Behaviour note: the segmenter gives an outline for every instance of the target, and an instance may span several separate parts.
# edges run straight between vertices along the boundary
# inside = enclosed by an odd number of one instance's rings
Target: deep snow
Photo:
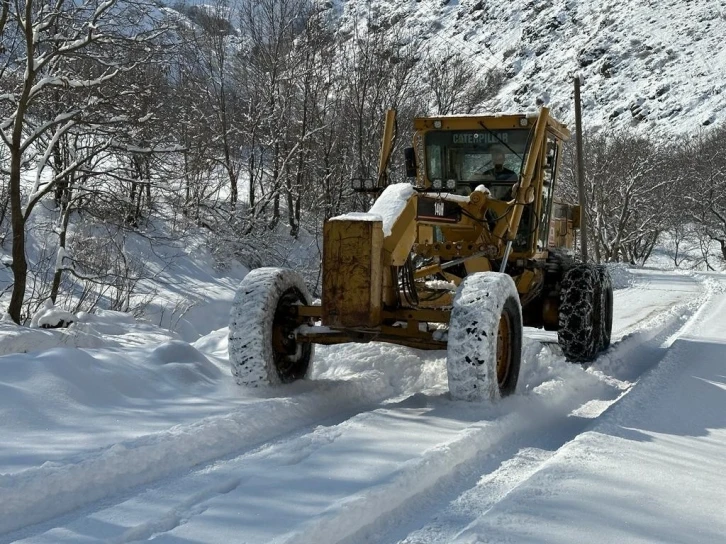
[[[724,276],[628,269],[616,269],[616,317],[613,346],[586,369],[563,361],[550,333],[528,329],[518,393],[497,403],[452,402],[447,392],[444,352],[425,352],[377,343],[318,348],[311,380],[273,389],[242,389],[233,384],[226,355],[227,329],[215,330],[190,345],[168,331],[115,312],[86,315],[68,330],[20,329],[4,322],[0,329],[3,351],[29,351],[0,356],[0,542],[49,543],[134,542],[367,542],[443,543],[459,542],[720,542],[726,533],[726,342],[726,327],[720,317],[726,309]]]

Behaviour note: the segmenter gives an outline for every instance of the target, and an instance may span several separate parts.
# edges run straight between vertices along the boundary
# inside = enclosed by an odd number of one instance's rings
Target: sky
[[[116,311],[85,314],[67,330],[24,329],[3,321],[0,329],[0,426],[0,542],[47,543],[155,542],[159,543],[286,542],[404,543],[545,542],[720,542],[726,534],[726,329],[726,279],[722,274],[616,268],[614,344],[587,367],[565,362],[553,333],[527,328],[517,393],[496,403],[453,401],[447,391],[445,352],[429,352],[377,343],[317,348],[310,379],[277,388],[244,389],[235,385],[229,369],[226,327],[210,330],[191,343],[180,335]],[[216,321],[221,302],[196,309],[197,330]]]

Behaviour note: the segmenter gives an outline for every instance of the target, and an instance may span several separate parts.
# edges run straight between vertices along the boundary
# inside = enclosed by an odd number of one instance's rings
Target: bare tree
[[[655,143],[643,137],[626,134],[608,134],[600,133],[585,139],[586,177],[585,182],[587,201],[585,215],[594,243],[594,256],[597,262],[622,261],[641,264],[648,259],[660,235],[666,227],[668,211],[658,203],[668,192],[674,180],[664,174],[663,157]],[[570,145],[565,155],[561,193],[572,201],[578,201],[574,173],[574,151]]]
[[[213,5],[187,7],[182,10],[191,19],[192,25],[182,20],[176,29],[181,38],[181,51],[180,76],[183,80],[180,89],[186,91],[187,96],[180,95],[184,104],[188,106],[193,115],[185,115],[186,119],[198,134],[188,134],[189,143],[198,143],[197,136],[202,136],[207,144],[203,150],[206,154],[205,159],[215,167],[220,168],[226,179],[231,210],[236,207],[239,194],[238,184],[242,166],[242,158],[240,154],[242,123],[233,63],[235,52],[240,46],[240,39],[230,22],[234,14],[225,0],[219,0]]]
[[[726,149],[726,128],[721,128],[706,134],[701,134],[682,149],[678,157],[679,165],[678,174],[681,179],[681,186],[688,189],[681,196],[688,205],[687,209],[690,213],[690,219],[698,225],[698,230],[711,241],[718,243],[722,260],[726,261]]]
[[[105,115],[109,100],[103,91],[119,74],[136,66],[143,55],[127,55],[124,51],[144,51],[145,44],[160,34],[159,26],[148,22],[155,12],[153,5],[142,0],[135,2],[110,0],[100,3],[93,1],[47,3],[36,0],[26,0],[10,4],[3,1],[0,59],[4,90],[0,97],[0,137],[9,154],[9,193],[12,222],[12,267],[14,282],[8,313],[14,321],[20,322],[28,270],[25,252],[26,224],[34,208],[44,196],[54,190],[59,181],[81,168],[111,145],[113,118]],[[47,168],[62,137],[77,130],[89,132],[91,126],[97,128],[86,139],[80,153],[62,171],[48,172]],[[35,181],[30,191],[24,195],[21,178],[24,167],[32,162],[35,171]]]

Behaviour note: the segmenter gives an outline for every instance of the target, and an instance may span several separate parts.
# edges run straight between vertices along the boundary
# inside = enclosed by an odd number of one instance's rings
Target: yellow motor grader
[[[252,270],[239,287],[231,312],[229,350],[232,371],[239,385],[280,384],[306,377],[315,344],[376,341],[447,352],[447,374],[452,398],[470,400],[491,399],[514,393],[520,369],[523,325],[557,331],[559,345],[569,361],[589,361],[609,345],[612,322],[612,284],[605,268],[574,261],[574,230],[579,228],[581,209],[554,199],[554,190],[564,142],[570,131],[543,107],[537,113],[504,115],[427,117],[414,119],[413,147],[403,151],[410,183],[387,184],[387,167],[393,145],[395,112],[387,112],[377,180],[354,180],[354,189],[380,194],[368,213],[352,213],[333,218],[325,223],[321,304],[315,306],[300,275],[289,269],[263,268]]]

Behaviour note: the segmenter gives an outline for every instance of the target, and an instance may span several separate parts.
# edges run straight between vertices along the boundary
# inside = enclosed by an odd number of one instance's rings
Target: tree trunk
[[[295,199],[295,230],[293,234],[294,237],[297,238],[299,231],[300,227],[301,213],[301,197],[298,192]]]
[[[136,200],[136,204],[134,210],[134,226],[138,226],[138,222],[141,217],[142,202],[143,198],[143,193],[140,189],[137,194]]]
[[[22,144],[24,120],[28,105],[28,98],[34,75],[29,65],[23,92],[16,111],[10,149],[10,161],[9,194],[13,243],[11,255],[13,260],[11,268],[14,280],[11,298],[8,308],[8,314],[15,323],[21,324],[21,313],[24,301],[27,278],[27,262],[25,254],[25,224],[26,220],[22,209],[21,194],[21,182]],[[32,32],[26,28],[26,39],[30,43],[32,39]],[[32,45],[28,50],[32,52]]]
[[[147,202],[147,209],[151,210],[152,206],[151,180],[150,166],[150,162],[151,162],[149,157],[145,157],[143,160],[144,169],[145,185],[145,190]]]
[[[230,182],[230,206],[233,211],[236,207],[238,199],[238,185],[236,173],[234,167],[230,164],[228,170],[228,174]]]
[[[293,237],[297,237],[298,229],[299,228],[295,220],[295,212],[294,214],[295,207],[293,191],[292,185],[289,179],[286,183],[286,196],[288,212],[288,220],[290,228],[290,235]]]
[[[68,185],[67,177],[65,177],[56,181],[56,185],[54,198],[56,206],[61,210],[64,202],[65,192]],[[65,162],[63,155],[61,152],[61,145],[59,141],[53,148],[53,153],[54,169],[56,173],[63,171]]]
[[[10,199],[12,234],[12,264],[11,268],[14,280],[11,298],[8,308],[8,313],[13,321],[17,324],[21,324],[21,314],[25,293],[27,277],[27,262],[25,254],[25,221],[22,210],[20,185],[21,153],[19,147],[11,149],[10,188]]]
[[[248,162],[249,166],[248,170],[249,176],[249,206],[252,211],[255,205],[255,171],[255,156],[254,145],[253,143],[252,151]]]
[[[269,229],[273,231],[279,222],[280,213],[279,191],[277,191],[273,198],[273,212],[272,217],[269,224]]]
[[[137,226],[137,217],[134,212],[134,203],[137,198],[137,182],[132,182],[130,191],[129,196],[129,201],[130,205],[126,220],[128,225],[135,227]]]
[[[69,222],[71,213],[70,212],[70,204],[64,211],[62,216],[61,227],[59,235],[59,249],[65,251],[66,246],[67,232]],[[55,305],[57,298],[63,273],[62,263],[56,262],[56,267],[51,288],[50,298]]]
[[[272,175],[273,185],[273,189],[275,192],[273,199],[273,214],[268,227],[272,231],[277,225],[280,218],[280,191],[282,188],[280,178],[282,174],[280,166],[280,144],[276,140],[274,147],[274,158]]]

